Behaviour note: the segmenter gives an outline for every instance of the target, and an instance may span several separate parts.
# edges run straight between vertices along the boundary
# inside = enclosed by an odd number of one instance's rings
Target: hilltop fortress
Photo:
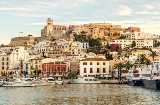
[[[60,25],[53,25],[53,20],[49,18],[48,18],[46,23],[46,27],[45,25],[44,29],[41,30],[41,37],[43,37],[50,36],[55,38],[56,39],[62,38],[66,31],[66,26]]]

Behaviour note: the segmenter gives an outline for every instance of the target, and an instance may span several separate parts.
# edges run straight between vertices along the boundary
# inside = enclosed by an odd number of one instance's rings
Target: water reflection
[[[139,87],[133,87],[126,85],[103,84],[86,84],[88,85],[80,84],[68,84],[64,85],[59,85],[47,86],[27,87],[1,87],[0,90],[0,105],[2,104],[19,105],[32,105],[30,104],[39,105],[67,105],[154,105],[160,105],[160,101],[159,98],[160,96],[159,91],[152,90],[146,89]]]

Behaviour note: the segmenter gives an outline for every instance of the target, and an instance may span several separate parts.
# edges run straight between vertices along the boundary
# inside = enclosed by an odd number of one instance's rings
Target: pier
[[[128,84],[128,80],[120,80],[122,81],[118,80],[101,80],[101,83],[104,84]]]

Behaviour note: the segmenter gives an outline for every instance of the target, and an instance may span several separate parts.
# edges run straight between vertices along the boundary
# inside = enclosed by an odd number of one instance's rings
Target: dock
[[[128,80],[120,80],[122,81],[116,80],[101,80],[101,83],[104,84],[128,84]]]

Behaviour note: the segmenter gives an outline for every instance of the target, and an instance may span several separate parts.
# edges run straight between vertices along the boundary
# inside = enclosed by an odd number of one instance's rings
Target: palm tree
[[[116,69],[117,67],[118,71],[118,75],[120,82],[121,80],[121,71],[124,66],[122,63],[117,63],[115,66]]]
[[[147,65],[147,68],[149,64],[150,66],[151,61],[150,60],[146,58],[145,64]]]
[[[126,68],[126,70],[128,70],[134,66],[132,65],[129,61],[124,64],[124,65]]]
[[[155,50],[154,52],[152,49],[149,49],[150,53],[151,51],[150,56],[151,56],[153,61],[155,60],[153,59],[157,56],[158,56]],[[152,62],[152,66],[151,75],[152,73],[153,68],[153,64]]]
[[[142,65],[143,63],[144,65],[146,58],[145,54],[140,54],[139,56],[139,60]]]
[[[150,56],[151,56],[153,61],[154,61],[154,58],[159,55],[155,52],[157,51],[153,51],[152,49],[149,49],[150,53],[151,51]]]

